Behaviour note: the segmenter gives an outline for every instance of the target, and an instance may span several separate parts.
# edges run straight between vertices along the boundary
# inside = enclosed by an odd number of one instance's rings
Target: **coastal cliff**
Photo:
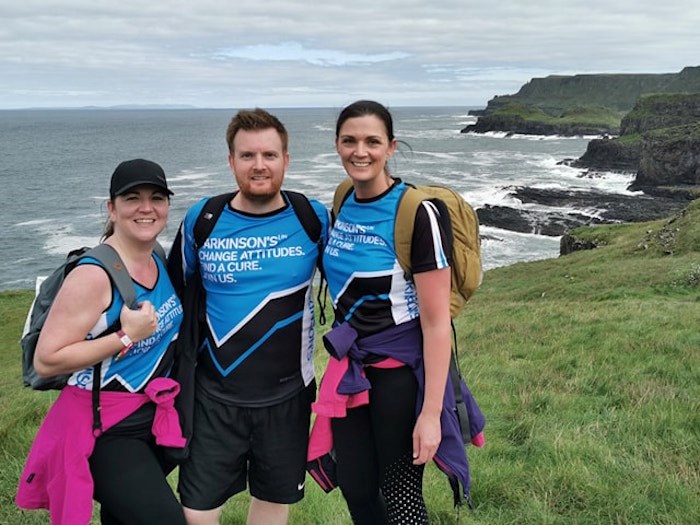
[[[618,138],[591,140],[583,156],[571,163],[575,167],[586,168],[592,171],[615,171],[636,173],[636,179],[630,189],[641,190],[651,194],[658,194],[661,186],[677,186],[696,185],[700,182],[692,173],[698,170],[698,138],[697,125],[700,121],[700,93],[642,96],[622,121],[621,134]]]
[[[632,172],[637,175],[629,189],[652,195],[684,199],[697,197],[700,184],[700,93],[687,94],[650,95],[641,97],[631,112],[626,115],[622,122],[620,137],[611,139],[595,139],[589,142],[587,150],[582,157],[571,163],[575,167],[586,168],[590,171],[611,171]]]
[[[479,117],[476,123],[468,126],[460,131],[464,133],[470,132],[479,133],[484,133],[492,131],[499,131],[511,134],[546,135],[575,136],[618,134],[619,130],[620,115],[618,111],[603,107],[595,106],[578,106],[562,110],[554,116],[537,107],[531,106],[519,101],[512,100],[505,103],[495,112],[487,116]]]
[[[639,98],[630,112],[621,120],[621,136],[591,140],[584,155],[577,160],[565,159],[562,163],[589,170],[584,175],[595,177],[602,171],[635,173],[635,179],[628,189],[632,191],[642,191],[642,195],[612,195],[590,191],[569,192],[561,190],[546,190],[518,187],[512,189],[511,196],[523,203],[535,203],[553,208],[547,213],[497,206],[486,206],[476,211],[483,224],[520,232],[528,232],[554,236],[561,235],[578,226],[619,222],[640,222],[662,218],[676,212],[691,200],[700,197],[700,93],[647,94]],[[598,214],[590,215],[560,212],[555,209],[564,205],[579,209],[598,210]]]
[[[662,194],[669,195],[689,192],[691,197],[697,197],[700,189],[700,117],[694,123],[651,131],[644,134],[642,138],[639,169],[635,180],[630,189],[643,191],[649,194]]]
[[[626,113],[630,111],[642,95],[657,93],[700,93],[700,66],[684,68],[680,73],[656,74],[599,74],[564,76],[553,75],[548,77],[531,79],[516,94],[496,96],[489,101],[485,109],[470,113],[479,117],[477,123],[463,128],[462,133],[496,131],[512,133],[574,135],[605,134],[616,135],[622,132],[621,123]]]

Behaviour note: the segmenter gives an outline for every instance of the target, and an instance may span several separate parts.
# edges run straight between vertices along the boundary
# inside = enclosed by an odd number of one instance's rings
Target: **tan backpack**
[[[416,186],[407,184],[407,188],[400,200],[394,227],[395,249],[399,263],[406,274],[411,275],[410,258],[411,246],[416,214],[420,203],[425,200],[433,202],[440,213],[440,220],[452,250],[450,313],[453,319],[461,312],[469,299],[480,285],[482,280],[481,249],[478,216],[470,205],[456,192],[449,187],[437,185],[422,185]],[[464,444],[468,444],[474,436],[466,404],[471,395],[460,371],[457,358],[457,335],[453,321],[453,349],[451,353],[449,372],[455,401],[455,407]],[[337,217],[340,209],[353,190],[352,180],[348,178],[339,184],[334,195],[332,215],[334,221]],[[319,305],[322,291],[319,287]],[[483,428],[483,415],[479,431]]]
[[[439,185],[409,185],[400,200],[395,223],[395,251],[400,264],[406,274],[411,275],[410,259],[411,245],[417,208],[423,200],[429,200],[435,204],[439,211],[442,225],[452,246],[451,287],[450,312],[453,319],[460,313],[469,299],[480,285],[482,281],[481,249],[478,216],[466,200],[455,191],[448,187]],[[333,204],[333,218],[337,217],[340,208],[352,191],[352,181],[347,177],[336,189]]]

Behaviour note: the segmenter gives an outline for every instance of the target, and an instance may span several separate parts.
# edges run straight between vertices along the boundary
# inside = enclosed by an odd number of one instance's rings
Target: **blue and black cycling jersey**
[[[405,275],[396,256],[394,235],[395,219],[400,199],[406,188],[405,183],[397,181],[389,190],[372,199],[357,199],[354,192],[344,202],[335,221],[323,255],[323,265],[337,324],[348,321],[362,337],[375,334],[387,328],[407,322],[420,316],[415,287],[411,277]],[[414,273],[449,267],[449,258],[436,209],[427,200],[418,209],[414,228],[411,258],[411,267]]]
[[[207,335],[200,351],[197,367],[197,389],[221,402],[244,406],[268,406],[282,401],[296,394],[314,379],[314,310],[312,284],[318,258],[318,245],[310,239],[291,206],[263,215],[246,214],[226,206],[206,241],[198,251],[194,246],[194,224],[204,204],[205,199],[189,209],[181,227],[180,244],[172,247],[179,251],[183,262],[183,275],[187,280],[198,267],[206,295],[206,317]],[[322,225],[323,239],[328,229],[328,212],[320,202],[310,201]]]
[[[154,306],[158,315],[158,326],[155,332],[149,337],[136,343],[125,356],[118,360],[111,356],[103,361],[101,369],[102,376],[101,391],[143,392],[151,378],[167,376],[173,364],[174,350],[171,344],[177,338],[183,315],[183,309],[169,278],[163,261],[157,255],[152,255],[158,267],[158,278],[153,288],[147,288],[134,280],[137,302],[150,301]],[[111,304],[101,315],[96,324],[89,332],[88,338],[93,339],[115,326],[119,319],[125,301],[113,286]],[[73,373],[67,384],[87,389],[92,389],[93,379],[93,366]],[[78,264],[89,264],[102,265],[95,259],[88,257],[81,260]]]

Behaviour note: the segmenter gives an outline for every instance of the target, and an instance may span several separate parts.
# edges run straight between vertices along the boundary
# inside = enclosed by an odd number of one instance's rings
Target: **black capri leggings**
[[[97,439],[94,451],[90,458],[90,466],[94,484],[94,497],[101,505],[101,525],[186,525],[182,508],[166,479],[167,474],[175,467],[166,462],[159,447],[155,445],[154,439],[148,431],[148,435],[132,436],[105,434]]]
[[[365,370],[371,385],[369,405],[348,410],[346,418],[332,418],[333,441],[336,454],[338,482],[348,506],[353,522],[357,525],[396,524],[427,524],[427,514],[422,492],[423,465],[417,466],[412,464],[412,434],[416,419],[417,384],[413,371],[408,367],[381,369],[369,367]]]

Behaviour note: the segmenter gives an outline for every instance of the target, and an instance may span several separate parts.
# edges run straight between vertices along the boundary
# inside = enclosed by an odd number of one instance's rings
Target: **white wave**
[[[560,237],[551,237],[514,232],[491,227],[481,226],[480,231],[482,238],[482,263],[485,270],[520,262],[532,261],[555,258],[559,256],[560,244]]]
[[[491,166],[499,163],[499,160],[504,156],[500,152],[490,151],[477,151],[472,154],[472,156],[469,163],[480,166]]]
[[[491,131],[482,133],[477,133],[472,131],[468,131],[463,134],[470,137],[483,138],[508,138],[508,132]]]
[[[322,153],[312,156],[308,161],[322,166],[333,167],[340,167],[340,165],[337,153],[333,152],[326,153]],[[292,162],[293,164],[297,164],[303,161],[304,159],[295,158]]]
[[[458,125],[463,125],[473,124],[477,122],[478,118],[477,116],[471,115],[467,114],[463,114],[453,115],[450,117],[455,121],[456,121]]]
[[[572,214],[579,214],[591,217],[599,217],[600,215],[599,211],[593,208],[578,208],[570,206],[551,206],[538,203],[521,203],[517,208],[533,212],[538,212],[550,214],[551,213]],[[518,202],[521,202],[517,199],[514,199]]]
[[[506,138],[522,140],[537,141],[552,141],[575,140],[587,140],[589,141],[595,139],[602,138],[602,135],[576,135],[572,136],[552,135],[544,135],[522,134],[512,134],[506,137]]]
[[[30,231],[40,233],[48,233],[62,227],[57,218],[46,218],[44,219],[35,219],[14,224],[14,227],[21,228],[26,228]],[[105,212],[81,214],[70,218],[77,223],[88,224],[100,224],[102,220],[106,219],[106,209]],[[60,221],[64,221],[64,217],[61,217]]]
[[[72,250],[82,246],[95,246],[99,241],[99,236],[58,235],[55,235],[48,238],[45,242],[43,248],[47,254],[57,256],[64,256]]]
[[[16,279],[12,280],[0,281],[0,289],[4,290],[19,289],[27,289],[31,288],[33,283],[34,283],[34,279]]]
[[[20,227],[29,226],[34,226],[53,223],[55,219],[35,219],[33,220],[17,223],[14,225]]]
[[[184,181],[197,181],[204,180],[212,176],[219,174],[221,172],[211,171],[206,171],[184,170],[179,173],[175,175],[168,178],[168,184],[176,183]]]
[[[480,208],[486,205],[496,206],[513,207],[519,208],[522,204],[519,200],[513,197],[509,189],[501,187],[482,187],[466,192],[459,192],[474,208]]]
[[[87,236],[64,234],[58,234],[50,237],[46,240],[43,246],[44,251],[49,255],[56,256],[66,256],[70,251],[83,246],[96,246],[100,241],[100,236]],[[164,236],[160,236],[159,241],[166,251],[170,248],[173,242]]]
[[[394,135],[400,140],[405,140],[410,143],[411,139],[432,140],[442,140],[447,139],[460,132],[459,130],[449,129],[430,129],[426,130],[397,130]]]
[[[413,151],[416,156],[416,160],[425,160],[427,159],[432,160],[437,159],[441,160],[456,161],[461,160],[464,154],[461,152],[442,152],[420,151]]]
[[[584,180],[589,181],[596,189],[610,193],[616,193],[628,195],[641,195],[644,193],[640,191],[631,191],[627,189],[631,183],[635,180],[637,174],[609,172],[601,172],[597,177],[585,177]]]
[[[535,159],[534,164],[539,166],[545,169],[560,172],[564,174],[569,173],[577,176],[586,170],[566,165],[561,163],[561,159],[558,159],[551,155],[541,155]]]
[[[469,131],[464,133],[464,134],[469,136],[491,138],[514,140],[539,141],[548,141],[552,142],[556,141],[579,140],[589,140],[603,138],[603,135],[577,135],[573,136],[551,135],[545,135],[523,134],[500,131],[490,131],[482,133],[478,133],[473,131]]]
[[[390,169],[394,175],[418,184],[431,183],[447,184],[457,190],[476,208],[487,205],[521,208],[523,204],[511,195],[513,186],[537,187],[575,190],[594,189],[601,192],[634,194],[626,189],[635,176],[615,173],[592,174],[557,163],[564,159],[580,157],[586,150],[587,138],[519,135],[511,136],[504,132],[481,134],[460,132],[466,125],[476,122],[477,117],[468,114],[468,108],[400,108],[395,112],[396,136],[408,143],[392,158]],[[7,209],[2,211],[12,239],[11,250],[6,249],[5,257],[11,264],[0,263],[0,276],[15,283],[26,274],[33,276],[59,264],[68,251],[82,245],[93,245],[98,241],[106,215],[106,187],[94,183],[94,169],[76,165],[62,166],[62,159],[72,159],[85,148],[83,134],[76,133],[71,143],[75,149],[55,151],[56,167],[36,182],[47,188],[57,179],[63,181],[50,192],[52,196],[38,203],[40,212],[26,205],[24,177],[40,177],[27,168],[23,158],[14,158],[20,180],[2,189],[9,196]],[[345,175],[333,146],[334,123],[338,112],[334,109],[314,109],[309,111],[289,113],[289,122],[304,129],[292,137],[292,162],[283,187],[300,190],[329,206],[336,185]],[[169,150],[174,171],[167,176],[175,194],[171,202],[169,225],[161,236],[164,242],[174,237],[179,222],[188,208],[203,197],[234,190],[235,181],[224,159],[211,150],[211,144],[221,140],[220,119],[217,115],[210,128],[193,134],[185,147]],[[550,237],[527,236],[484,228],[492,237],[484,243],[486,266],[491,267],[558,255],[557,240]],[[128,126],[119,137],[119,147],[128,150],[141,148],[146,138]],[[189,125],[188,114],[183,113],[183,125],[166,129],[161,140],[164,148],[179,144],[181,130]],[[14,133],[2,137],[12,158]],[[593,210],[566,210],[562,207],[558,210],[590,214]],[[96,155],[98,159],[109,155],[106,151]],[[76,194],[76,188],[87,188],[82,194]],[[73,116],[67,114],[66,123],[71,124]],[[9,286],[0,280],[0,290]],[[103,171],[113,170],[110,162]],[[39,112],[31,118],[42,119]]]

